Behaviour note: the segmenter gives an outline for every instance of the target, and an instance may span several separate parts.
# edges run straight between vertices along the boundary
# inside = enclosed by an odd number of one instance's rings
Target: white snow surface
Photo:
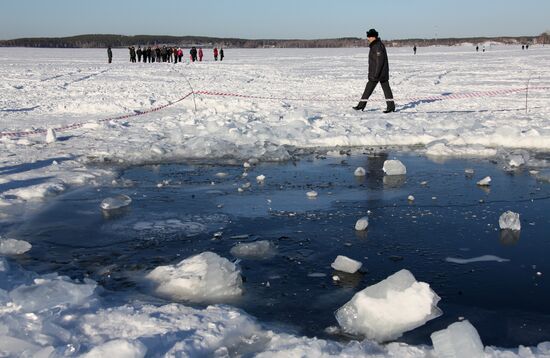
[[[493,46],[481,55],[467,46],[426,48],[420,56],[411,57],[410,50],[389,48],[391,83],[399,112],[384,115],[381,91],[378,87],[367,105],[376,111],[358,112],[351,110],[365,87],[369,49],[227,49],[225,62],[169,64],[128,64],[127,49],[114,49],[114,63],[106,64],[106,49],[50,49],[0,48],[0,133],[41,129],[41,134],[17,137],[0,135],[0,221],[13,221],[21,211],[11,209],[21,206],[33,208],[45,197],[58,194],[72,186],[109,181],[115,172],[110,166],[91,166],[87,164],[136,164],[165,162],[187,158],[210,158],[234,157],[239,159],[284,160],[291,157],[293,148],[396,145],[410,146],[434,156],[504,156],[518,148],[541,150],[550,149],[550,109],[547,90],[529,90],[529,110],[525,112],[525,92],[452,100],[418,100],[436,94],[481,92],[523,87],[530,76],[532,87],[550,85],[549,48],[533,47],[526,53],[514,47]],[[130,299],[106,303],[96,294],[97,283],[92,281],[76,282],[55,273],[41,276],[24,270],[0,254],[0,355],[47,357],[72,356],[222,356],[243,354],[264,357],[432,357],[433,348],[396,343],[380,345],[367,339],[343,343],[274,332],[235,307],[214,305],[198,310],[179,303],[152,305]],[[104,119],[146,111],[176,102],[190,91],[187,80],[195,89],[274,97],[278,100],[195,95],[196,111],[192,97],[154,112],[119,120]],[[486,357],[550,357],[550,341],[537,346],[508,350],[485,346]],[[58,129],[71,124],[81,125],[72,129]]]

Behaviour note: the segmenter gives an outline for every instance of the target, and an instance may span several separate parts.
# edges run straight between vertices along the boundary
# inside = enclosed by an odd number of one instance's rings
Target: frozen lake
[[[236,244],[267,240],[273,244],[275,252],[267,257],[253,258],[244,257],[240,263],[245,281],[245,294],[230,303],[267,322],[301,335],[342,340],[350,339],[324,333],[325,328],[336,325],[333,312],[360,290],[403,268],[412,271],[418,279],[429,283],[442,299],[440,306],[445,315],[405,335],[399,340],[412,344],[430,344],[429,335],[463,317],[475,324],[485,344],[507,347],[531,345],[550,339],[550,289],[547,276],[550,271],[550,264],[546,258],[549,247],[550,219],[547,214],[550,197],[550,183],[538,180],[525,169],[505,173],[498,164],[483,160],[453,160],[437,163],[420,156],[393,152],[354,151],[354,155],[310,155],[297,162],[258,165],[246,170],[248,177],[242,178],[242,165],[173,164],[135,167],[124,170],[117,184],[75,191],[62,196],[12,234],[34,245],[33,250],[17,260],[27,269],[41,273],[58,272],[76,279],[91,278],[107,289],[102,295],[106,297],[122,294],[152,302],[159,302],[139,283],[144,274],[157,266],[177,263],[183,258],[205,251],[212,251],[232,260],[238,259],[230,251]],[[126,194],[134,200],[130,207],[111,217],[103,215],[98,205],[105,197]],[[521,234],[501,233],[497,219],[506,209],[521,213]],[[356,275],[337,272],[329,267],[338,254],[363,262],[363,268]],[[407,176],[388,177],[383,175],[382,166],[385,159],[399,158],[409,169]],[[446,258],[474,258],[491,254],[509,262],[447,263]],[[361,234],[354,230],[355,221],[366,214],[370,222],[367,233]],[[490,175],[493,184],[487,189],[477,186],[476,181]],[[353,172],[358,165],[367,169],[367,178],[354,177]],[[317,199],[307,199],[306,191],[318,191]],[[264,184],[258,184],[255,179],[260,173],[266,177]],[[241,193],[237,190],[248,182],[252,185]],[[466,168],[475,170],[473,175],[465,174]],[[342,280],[334,281],[332,275],[338,275]],[[414,202],[406,200],[412,193]]]
[[[130,356],[348,356],[430,357],[435,352],[429,335],[465,318],[479,331],[487,356],[550,355],[548,265],[550,134],[550,47],[535,46],[524,52],[520,46],[502,46],[485,43],[486,52],[475,53],[475,46],[419,48],[416,57],[408,48],[389,48],[390,78],[398,112],[385,115],[382,92],[377,88],[364,113],[351,110],[365,87],[369,49],[226,49],[224,62],[214,62],[207,51],[204,63],[129,63],[127,49],[115,49],[113,64],[107,64],[106,49],[44,49],[0,48],[0,261],[0,355],[57,357],[93,353],[103,356],[128,351]],[[339,331],[334,313],[356,293],[402,269],[407,269],[439,296],[443,315],[405,334],[395,343],[380,343]],[[187,258],[210,250],[225,259],[215,262],[234,279],[233,261],[242,272],[242,293],[231,299],[189,301],[159,295],[144,278],[163,266],[168,273]],[[358,274],[337,273],[330,267],[339,254],[364,263]],[[500,232],[499,216],[508,209],[520,214],[521,233]],[[385,159],[396,157],[408,167],[406,177],[386,177],[380,170]],[[130,207],[106,215],[100,209],[103,199],[123,194]],[[353,230],[357,219],[369,216],[369,232],[360,234]],[[257,257],[242,256],[254,244],[267,251]],[[207,290],[225,279],[219,272],[208,280]],[[368,171],[364,180],[352,175],[359,165]],[[491,175],[491,186],[483,189],[475,183]],[[189,266],[200,273],[204,261]],[[245,170],[242,164],[250,159],[256,164]],[[310,191],[317,191],[316,199],[307,198]]]

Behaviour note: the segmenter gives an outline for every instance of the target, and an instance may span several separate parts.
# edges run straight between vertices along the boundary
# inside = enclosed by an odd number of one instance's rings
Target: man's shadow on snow
[[[443,99],[423,99],[415,101],[406,104],[399,108],[399,111],[416,108],[418,106],[422,104],[426,104],[431,103],[442,101]],[[446,92],[439,95],[442,96],[448,96],[452,94],[451,92]]]
[[[60,157],[52,158],[41,160],[31,163],[24,163],[16,165],[0,167],[0,175],[5,175],[16,174],[34,170],[43,168],[52,165],[54,161],[60,163],[69,160],[74,160],[76,156],[70,156],[68,157]]]
[[[10,190],[28,187],[41,184],[46,182],[55,177],[51,176],[46,176],[48,177],[44,177],[22,180],[13,180],[6,183],[0,184],[0,193]],[[6,196],[7,199],[11,198],[8,196]]]
[[[500,112],[504,112],[525,111],[525,107],[521,108],[515,108],[495,109],[467,110],[435,111],[426,111],[421,113],[432,114],[439,114],[462,113],[477,113]],[[403,105],[396,110],[396,112],[401,112],[405,111],[409,109],[413,109],[422,104],[427,104],[442,101],[446,98],[440,98],[438,99],[433,99],[419,100],[408,103]],[[451,92],[445,92],[439,96],[448,96],[454,94]],[[543,107],[529,107],[529,109],[534,109],[541,108]],[[413,113],[418,113],[417,111]]]

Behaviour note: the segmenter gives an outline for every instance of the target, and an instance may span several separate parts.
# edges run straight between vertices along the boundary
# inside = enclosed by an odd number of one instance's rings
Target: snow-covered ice
[[[205,252],[183,260],[175,265],[159,266],[146,275],[145,279],[153,284],[155,293],[160,296],[180,301],[187,301],[201,302],[218,301],[241,295],[243,291],[242,282],[240,271],[235,264],[224,258],[212,252]]]
[[[331,265],[332,268],[336,270],[352,274],[356,272],[362,267],[362,263],[361,262],[342,255],[338,255],[335,260]]]
[[[407,270],[401,270],[376,284],[368,287],[354,295],[352,299],[336,311],[336,319],[345,332],[362,335],[378,342],[384,342],[398,338],[405,332],[413,329],[442,314],[441,310],[437,306],[440,298],[430,287],[427,283],[417,282],[413,275]]]
[[[31,283],[19,286],[10,291],[9,296],[12,302],[18,306],[24,312],[34,312],[58,306],[80,306],[89,303],[98,284],[91,280],[86,280],[82,283],[74,282],[67,277],[54,274],[49,274],[34,279]]]
[[[520,231],[521,229],[520,217],[519,213],[517,213],[510,211],[505,211],[499,218],[499,225],[500,229],[505,230],[507,229],[515,231]]]
[[[550,78],[545,67],[548,48],[534,48],[529,51],[529,61],[524,61],[526,54],[504,46],[494,46],[483,57],[461,46],[452,48],[427,48],[422,57],[414,57],[414,70],[410,69],[412,59],[407,49],[388,48],[392,71],[391,82],[400,112],[390,118],[379,111],[357,114],[350,109],[363,89],[368,49],[239,49],[223,67],[224,75],[220,76],[221,64],[210,62],[194,64],[130,66],[124,49],[116,50],[113,64],[106,64],[104,49],[49,49],[1,48],[0,54],[3,95],[0,99],[0,132],[55,128],[78,123],[82,127],[55,131],[63,145],[47,145],[44,134],[18,138],[0,137],[0,150],[12,164],[32,163],[68,153],[73,156],[64,162],[62,171],[39,166],[27,172],[7,175],[9,180],[47,176],[64,184],[87,183],[107,173],[108,169],[86,166],[88,162],[141,163],[182,158],[208,158],[238,157],[250,164],[251,159],[282,160],[291,158],[290,148],[384,145],[425,145],[434,155],[459,156],[495,156],[504,148],[550,148],[549,111],[546,93],[538,88]],[[109,117],[140,112],[175,101],[188,92],[187,79],[196,90],[227,91],[247,95],[269,95],[280,98],[310,96],[313,100],[287,103],[250,98],[197,96],[197,112],[190,98],[161,110],[120,121],[100,121]],[[528,112],[512,110],[524,104],[524,92],[488,97],[469,97],[465,100],[439,100],[419,104],[410,98],[428,97],[445,93],[479,92],[523,87],[530,72],[539,74],[538,80],[531,79],[530,103],[532,107]],[[377,90],[368,102],[375,110],[384,104]],[[32,57],[41,58],[40,62],[32,63],[19,60]],[[524,71],[513,71],[520,60]],[[182,83],[174,94],[173,81]],[[141,79],[147,82],[147,86],[135,86]],[[308,60],[297,60],[296,55]]]
[[[474,358],[483,358],[485,357],[483,344],[477,331],[473,325],[467,320],[456,322],[450,325],[445,329],[432,333],[431,338],[436,356],[440,358],[459,358],[463,357]]]

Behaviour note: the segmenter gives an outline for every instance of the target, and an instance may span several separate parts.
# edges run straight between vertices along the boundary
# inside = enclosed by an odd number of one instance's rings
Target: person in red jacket
[[[216,46],[213,50],[214,58],[216,62],[218,59],[218,50]]]
[[[202,48],[199,48],[198,53],[199,62],[202,62],[203,55],[203,51]]]

